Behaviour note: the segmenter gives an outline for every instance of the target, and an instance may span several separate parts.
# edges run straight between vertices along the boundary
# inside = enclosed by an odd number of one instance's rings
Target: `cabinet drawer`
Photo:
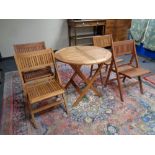
[[[105,25],[105,21],[82,21],[80,22],[75,22],[70,24],[71,26],[78,27],[86,27],[93,26],[97,26],[102,25],[100,26]]]
[[[109,20],[106,20],[106,27],[126,27],[130,28],[131,26],[131,20],[129,19],[122,19],[124,20],[120,19],[114,20],[116,19],[112,20],[113,19]]]

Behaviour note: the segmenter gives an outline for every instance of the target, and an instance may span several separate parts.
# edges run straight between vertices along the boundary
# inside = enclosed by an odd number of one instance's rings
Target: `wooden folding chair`
[[[20,76],[22,81],[23,87],[24,92],[27,98],[28,107],[31,117],[32,122],[34,126],[35,128],[36,126],[35,120],[34,118],[34,114],[43,111],[59,104],[64,103],[64,105],[67,112],[67,108],[65,99],[64,95],[64,91],[61,85],[60,84],[60,80],[55,63],[54,52],[50,49],[46,49],[44,50],[38,51],[34,51],[30,53],[29,52],[23,53],[15,53],[15,59]],[[53,70],[51,71],[54,73],[47,77],[43,77],[38,79],[32,80],[28,82],[25,82],[23,77],[23,73],[36,70],[46,68],[44,67],[49,67]],[[35,108],[31,106],[43,100],[45,100],[51,98],[52,97],[54,97],[51,104],[42,105],[41,107],[37,107]]]
[[[125,78],[130,78],[138,77],[138,79],[140,87],[140,91],[143,95],[143,89],[142,85],[141,76],[150,72],[149,70],[146,70],[140,67],[138,63],[138,60],[135,47],[135,43],[134,40],[126,40],[124,41],[120,41],[112,43],[113,48],[112,53],[112,59],[111,63],[106,80],[105,85],[107,85],[110,75],[110,74],[112,71],[116,73],[118,85],[119,90],[120,94],[121,101],[125,101],[123,100],[122,87],[122,86],[120,78],[123,77],[123,81],[125,82]],[[116,58],[125,55],[131,56],[131,57],[128,61],[128,62],[118,65],[116,62]]]
[[[113,43],[112,35],[110,34],[107,35],[93,36],[93,42],[94,46],[96,46],[109,49],[111,52],[112,46],[112,41]],[[105,71],[107,71],[109,66],[111,62],[111,60],[109,60],[105,63],[104,64],[103,68],[104,67],[106,66]],[[91,76],[93,71],[97,69],[95,68],[94,70],[94,65],[91,65],[91,69],[90,76]],[[102,75],[100,71],[100,76],[102,84],[103,84]],[[122,59],[118,59],[117,62],[118,63],[122,61]]]
[[[14,45],[14,49],[15,53],[29,53],[33,51],[39,51],[45,49],[46,49],[45,42],[41,41],[43,42],[38,42],[23,44],[18,44]],[[26,72],[23,74],[24,82],[26,82],[36,79],[41,78],[47,76],[49,76],[51,73],[51,71],[49,67],[44,68],[40,69],[34,71]]]

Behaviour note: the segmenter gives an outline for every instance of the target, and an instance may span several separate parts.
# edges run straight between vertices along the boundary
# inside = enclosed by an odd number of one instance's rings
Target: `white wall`
[[[13,56],[14,51],[13,50],[13,44],[28,43],[32,42],[45,41],[46,47],[52,48],[55,49],[59,49],[68,46],[68,34],[67,21],[63,19],[0,19],[0,49],[2,56],[2,57],[6,57]]]

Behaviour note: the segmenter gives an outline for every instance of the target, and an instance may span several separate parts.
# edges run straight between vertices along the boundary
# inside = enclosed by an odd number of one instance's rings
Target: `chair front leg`
[[[36,127],[37,129],[36,121],[35,120],[33,111],[31,105],[29,101],[28,96],[27,97],[27,102],[28,108],[30,115],[31,118],[30,119],[31,122],[35,129]]]
[[[67,115],[68,113],[67,103],[65,97],[65,96],[66,95],[62,94],[62,97],[64,101],[64,105]]]
[[[144,93],[142,83],[141,77],[139,75],[138,78],[140,89],[141,94],[143,94]]]
[[[119,73],[117,71],[116,73],[117,79],[119,92],[120,94],[121,101],[124,102],[122,91],[122,87]]]

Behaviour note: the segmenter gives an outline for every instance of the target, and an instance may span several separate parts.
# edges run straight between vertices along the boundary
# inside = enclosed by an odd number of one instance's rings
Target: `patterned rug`
[[[155,85],[155,74],[147,76],[145,76],[144,79],[151,83]]]
[[[141,96],[139,89],[139,85],[137,84],[127,86],[128,84],[132,84],[136,80],[128,80],[123,90],[124,97],[125,101],[124,103],[120,101],[119,95],[117,87],[115,83],[111,83],[107,88],[101,86],[100,79],[97,79],[94,84],[97,89],[102,93],[102,97],[95,96],[93,92],[90,90],[77,107],[72,108],[72,105],[75,100],[76,96],[78,95],[75,91],[72,86],[66,91],[66,96],[69,113],[67,116],[62,105],[58,106],[43,113],[35,116],[36,121],[39,129],[34,129],[32,125],[26,116],[25,107],[25,100],[23,94],[21,83],[17,70],[13,72],[9,72],[5,74],[4,94],[3,99],[3,103],[1,123],[1,129],[0,127],[1,134],[41,134],[39,135],[49,134],[53,135],[57,134],[74,135],[72,134],[81,135],[85,134],[94,135],[103,135],[107,134],[111,135],[118,134],[124,135],[135,134],[141,135],[142,134],[155,134],[155,89],[152,85],[148,85],[147,82],[144,82],[144,89],[145,94]],[[60,63],[58,67],[63,84],[65,84],[70,78],[73,73],[72,69],[67,65]],[[81,88],[85,85],[81,82],[80,78],[76,78],[76,81]],[[82,68],[86,75],[90,72],[90,68],[86,67]]]

